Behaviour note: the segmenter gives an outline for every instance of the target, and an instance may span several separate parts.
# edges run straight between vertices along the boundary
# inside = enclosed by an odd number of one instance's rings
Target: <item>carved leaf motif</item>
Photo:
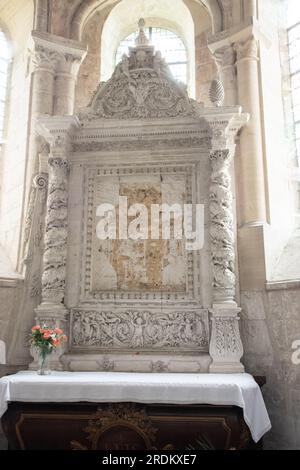
[[[91,347],[99,349],[104,348],[141,349],[145,348],[158,349],[172,349],[180,347],[190,349],[207,350],[208,346],[208,334],[207,311],[197,312],[156,313],[144,311],[106,312],[87,311],[73,310],[72,329],[72,343],[73,347]]]

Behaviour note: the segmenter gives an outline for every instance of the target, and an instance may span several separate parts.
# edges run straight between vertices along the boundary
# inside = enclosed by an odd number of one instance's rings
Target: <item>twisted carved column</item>
[[[68,311],[65,305],[66,270],[68,229],[68,181],[69,163],[68,159],[70,151],[72,135],[75,128],[79,126],[78,120],[73,116],[56,117],[41,117],[38,124],[39,134],[43,136],[50,146],[50,154],[48,160],[48,188],[44,243],[43,267],[42,276],[42,302],[35,310],[37,323],[46,325],[51,328],[60,327],[68,334],[67,328],[67,317]],[[51,366],[58,370],[63,368],[60,359],[64,352],[65,346],[56,349],[51,360]],[[31,365],[34,370],[37,366],[36,351],[30,351],[35,360]]]
[[[61,136],[57,136],[54,142],[54,146],[51,147],[51,154],[48,161],[49,176],[45,231],[44,240],[43,273],[42,271],[42,302],[35,311],[37,323],[52,328],[58,327],[66,331],[67,323],[66,319],[68,311],[64,304],[66,277],[67,244],[68,226],[68,174],[69,166],[67,158],[67,152],[68,148]],[[51,356],[51,367],[57,370],[63,369],[60,359],[65,351],[66,345],[55,349]],[[31,347],[31,354],[34,360],[30,367],[32,370],[38,368],[38,353]]]
[[[49,181],[47,207],[44,256],[43,260],[44,264],[44,268],[42,278],[42,299],[43,303],[63,304],[64,298],[66,271],[67,243],[68,226],[67,217],[67,205],[68,201],[67,184],[68,170],[69,166],[65,155],[60,156],[53,156],[49,158]]]
[[[212,168],[210,190],[210,215],[211,223],[210,227],[211,247],[211,252],[213,275],[213,298],[215,303],[234,302],[235,294],[235,244],[233,228],[232,197],[229,167],[231,157],[229,149],[212,151],[210,158]]]
[[[244,372],[244,367],[240,362],[243,352],[238,323],[238,315],[241,309],[237,308],[235,301],[236,278],[235,271],[235,240],[233,222],[232,193],[230,171],[230,164],[232,153],[229,149],[211,151],[210,158],[212,168],[210,190],[210,225],[211,253],[213,280],[213,307],[210,311],[211,315],[211,335],[209,352],[212,359],[209,372]]]

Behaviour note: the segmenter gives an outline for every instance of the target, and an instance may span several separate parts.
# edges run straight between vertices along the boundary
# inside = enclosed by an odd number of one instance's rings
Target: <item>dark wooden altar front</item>
[[[261,442],[255,445],[251,438],[250,432],[244,421],[242,408],[231,406],[186,405],[185,406],[123,403],[116,404],[68,403],[59,404],[55,403],[25,403],[15,402],[9,404],[8,410],[2,418],[2,423],[4,431],[9,443],[9,449],[36,450],[144,450],[154,449],[163,450],[191,450],[200,449],[204,450],[221,449],[261,449]]]

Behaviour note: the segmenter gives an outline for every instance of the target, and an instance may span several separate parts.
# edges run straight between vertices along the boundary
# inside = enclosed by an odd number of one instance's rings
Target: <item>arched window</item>
[[[292,96],[293,112],[295,129],[296,149],[299,166],[300,164],[300,17],[299,0],[290,0],[288,3],[288,36],[289,50],[290,68],[292,92]]]
[[[9,44],[3,31],[0,28],[0,145],[3,141],[5,117],[7,94],[8,70],[10,58]]]
[[[186,84],[187,84],[187,52],[184,44],[180,37],[170,30],[154,27],[149,27],[144,29],[146,35],[150,40],[150,44],[154,46],[156,50],[159,50],[169,66],[175,79],[179,80]],[[120,62],[123,54],[128,54],[128,47],[134,47],[135,43],[135,39],[138,33],[138,30],[128,36],[123,40],[121,42],[117,50],[116,57],[116,64]]]

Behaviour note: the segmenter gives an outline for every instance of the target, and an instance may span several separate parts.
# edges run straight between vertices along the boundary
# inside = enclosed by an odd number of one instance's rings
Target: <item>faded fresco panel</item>
[[[186,198],[186,175],[177,175],[152,174],[148,175],[100,176],[95,179],[92,245],[91,288],[92,292],[103,291],[117,291],[186,292],[186,276],[187,266],[184,240],[174,240],[173,231],[175,220],[172,215],[171,220],[171,240],[161,240],[162,231],[160,230],[160,240],[151,239],[151,205],[165,203],[170,205],[178,204],[183,208]],[[149,238],[145,240],[120,240],[118,236],[119,232],[119,196],[127,196],[128,208],[134,204],[142,204],[148,209],[148,218]],[[97,207],[104,203],[113,204],[116,208],[117,240],[99,240],[96,235],[96,226],[100,219],[96,214]],[[128,217],[128,225],[136,218]]]

